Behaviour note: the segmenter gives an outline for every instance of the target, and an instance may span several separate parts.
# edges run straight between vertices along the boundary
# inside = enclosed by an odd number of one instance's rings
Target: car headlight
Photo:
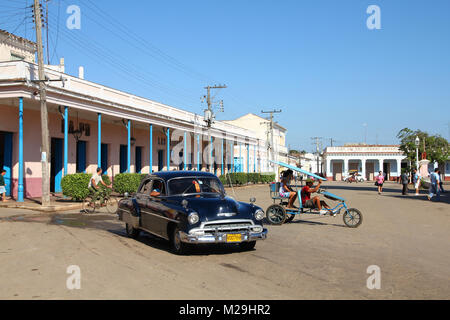
[[[194,212],[193,212],[189,214],[188,218],[188,222],[192,225],[193,225],[199,222],[199,217],[198,213]]]
[[[254,215],[255,219],[259,221],[263,220],[265,215],[263,210],[259,209],[255,211]]]

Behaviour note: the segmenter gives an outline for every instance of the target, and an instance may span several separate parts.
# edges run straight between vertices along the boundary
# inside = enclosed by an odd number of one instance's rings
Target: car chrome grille
[[[223,223],[209,223],[204,225],[203,229],[205,233],[226,232],[237,232],[249,230],[249,229],[252,225],[253,224],[249,222],[237,223],[225,223],[221,222]]]

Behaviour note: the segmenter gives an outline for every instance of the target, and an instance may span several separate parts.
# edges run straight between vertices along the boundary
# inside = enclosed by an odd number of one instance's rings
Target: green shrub
[[[63,195],[71,198],[76,201],[80,201],[84,199],[89,195],[89,191],[88,187],[89,185],[89,181],[93,174],[80,173],[74,174],[68,175],[63,178],[61,182],[61,186],[63,191]],[[108,185],[111,183],[108,176],[104,175],[102,178],[104,182]]]
[[[264,183],[270,183],[275,181],[275,174],[266,173],[262,173],[264,174],[261,174],[260,179],[261,177],[261,182]]]
[[[230,186],[230,181],[232,185],[238,186],[245,185],[249,183],[257,184],[260,183],[270,183],[275,181],[275,174],[265,173],[262,174],[258,173],[228,173],[220,177],[221,182],[226,186]]]
[[[227,179],[226,175],[221,175],[219,178],[219,179],[224,186],[228,186],[229,184],[227,180]]]
[[[114,191],[118,193],[123,195],[123,194],[127,193],[131,194],[137,192],[139,186],[143,178],[144,179],[146,175],[147,174],[127,173],[121,173],[123,174],[119,174],[114,177],[114,183],[113,185]]]

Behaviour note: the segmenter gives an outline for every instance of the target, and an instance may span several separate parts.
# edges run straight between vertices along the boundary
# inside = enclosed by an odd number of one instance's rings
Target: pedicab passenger
[[[279,193],[282,198],[289,198],[289,202],[288,203],[287,208],[298,209],[298,208],[294,206],[294,203],[297,198],[297,192],[296,192],[290,187],[289,186],[290,181],[292,180],[293,172],[293,171],[289,169],[289,170],[283,172],[283,177],[282,177],[280,186]]]
[[[311,198],[311,194],[317,192],[321,186],[322,182],[320,179],[317,186],[313,188],[314,184],[313,180],[309,178],[306,181],[306,186],[302,188],[301,194],[302,200],[302,204],[304,208],[313,209],[318,209],[320,214],[320,215],[324,215],[328,213],[332,213],[331,209],[325,201],[320,200],[319,196],[314,196],[316,197]]]

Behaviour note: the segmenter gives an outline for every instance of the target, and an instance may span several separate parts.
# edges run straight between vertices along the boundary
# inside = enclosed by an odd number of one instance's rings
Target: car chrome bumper
[[[197,235],[188,234],[184,232],[180,232],[180,237],[182,242],[186,243],[197,244],[206,243],[204,244],[227,243],[238,243],[254,241],[261,240],[266,240],[268,231],[264,228],[262,232],[257,233],[253,232],[238,232],[228,233],[229,234],[241,234],[242,238],[242,242],[227,242],[227,233],[218,233],[213,234]]]

